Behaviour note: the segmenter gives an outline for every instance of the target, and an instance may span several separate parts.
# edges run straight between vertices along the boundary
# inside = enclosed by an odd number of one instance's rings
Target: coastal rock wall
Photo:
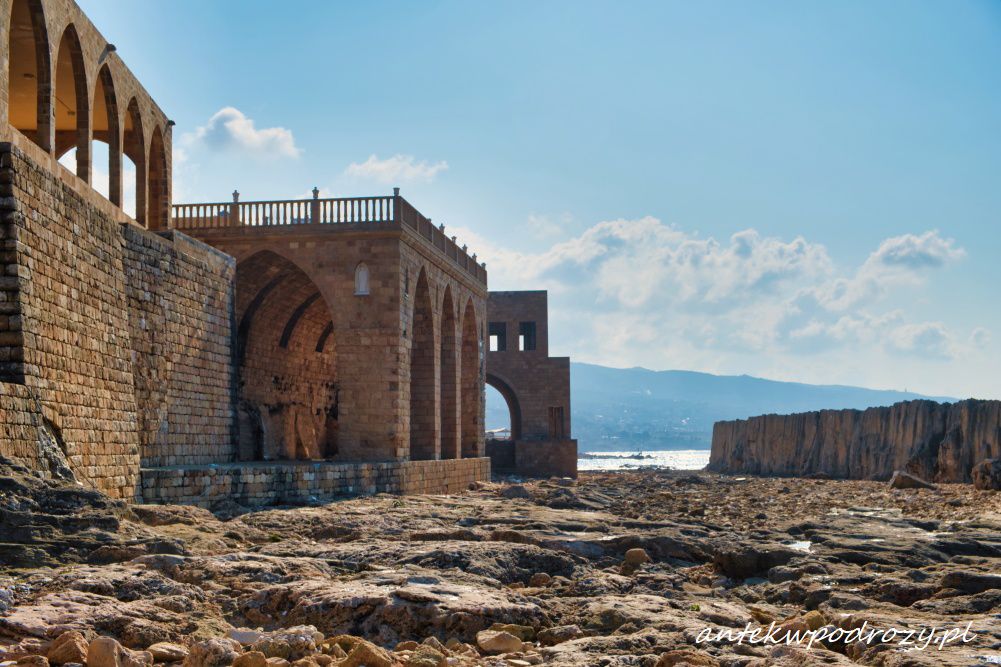
[[[788,415],[766,415],[743,420],[717,422],[714,427],[709,469],[720,472],[799,476],[817,473],[851,479],[888,478],[894,470],[904,470],[928,479],[944,482],[970,482],[972,467],[982,459],[1001,457],[1001,401],[966,400],[953,404],[942,404],[931,401],[913,401],[864,410],[829,410]]]

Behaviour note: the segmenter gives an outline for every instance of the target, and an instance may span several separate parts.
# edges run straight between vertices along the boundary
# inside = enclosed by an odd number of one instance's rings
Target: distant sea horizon
[[[623,451],[583,451],[579,453],[578,471],[625,470],[658,467],[682,470],[699,470],[709,464],[710,448],[702,449],[646,450],[639,453],[635,450]]]

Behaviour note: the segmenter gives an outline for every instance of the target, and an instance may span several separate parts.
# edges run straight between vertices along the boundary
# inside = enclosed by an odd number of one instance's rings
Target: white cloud
[[[902,325],[892,330],[886,340],[887,348],[892,351],[912,355],[946,359],[951,359],[955,357],[958,351],[951,333],[942,322],[922,322]]]
[[[425,161],[417,162],[413,156],[398,154],[382,160],[372,153],[366,161],[359,163],[351,163],[345,170],[345,175],[352,177],[370,179],[386,184],[421,181],[430,183],[439,173],[448,169],[448,164],[444,161],[429,163]]]
[[[832,311],[845,311],[866,302],[870,303],[881,298],[898,287],[920,285],[925,281],[929,272],[964,258],[966,254],[964,249],[957,247],[955,240],[941,237],[936,229],[919,235],[909,234],[888,238],[882,242],[853,275],[839,278],[814,290],[812,294],[819,304]]]
[[[935,229],[919,235],[907,234],[887,239],[881,243],[879,247],[869,258],[869,262],[891,267],[901,267],[912,270],[939,267],[949,262],[965,258],[965,250],[957,247],[953,239],[943,239]]]
[[[298,157],[302,151],[296,146],[293,134],[289,129],[281,127],[257,128],[254,121],[234,107],[224,107],[214,114],[205,125],[182,137],[182,143],[189,145],[201,144],[210,148],[221,150],[236,150],[255,157],[266,159],[278,156],[292,158]]]
[[[874,361],[907,358],[909,364],[966,358],[977,352],[974,343],[990,340],[986,331],[960,336],[945,322],[924,320],[908,310],[908,292],[932,277],[932,272],[964,257],[964,251],[934,231],[885,239],[858,267],[838,267],[824,246],[801,237],[784,239],[745,229],[724,240],[697,235],[652,217],[600,222],[581,233],[538,252],[520,252],[501,247],[465,229],[455,231],[487,264],[492,289],[550,289],[554,318],[571,329],[575,357],[612,365],[712,369],[730,366],[730,371],[767,373],[763,366],[793,373],[824,367],[830,375],[813,381],[833,381],[831,376],[853,367],[863,377]]]

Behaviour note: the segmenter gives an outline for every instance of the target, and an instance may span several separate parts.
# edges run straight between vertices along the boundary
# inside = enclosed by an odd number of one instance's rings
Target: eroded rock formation
[[[1001,457],[1001,401],[966,400],[953,404],[942,404],[931,401],[913,401],[864,410],[829,410],[788,415],[769,415],[715,423],[709,469],[714,471],[793,476],[817,474],[856,479],[887,479],[896,470],[903,470],[926,479],[942,482],[970,482],[972,468],[981,460]]]

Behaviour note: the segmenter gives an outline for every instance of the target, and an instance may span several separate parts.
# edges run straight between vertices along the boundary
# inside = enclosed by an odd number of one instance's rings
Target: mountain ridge
[[[629,451],[667,449],[709,449],[711,442],[713,424],[717,421],[741,419],[767,414],[784,414],[825,410],[862,409],[918,399],[949,403],[957,401],[953,397],[929,396],[907,391],[874,389],[836,384],[817,385],[773,380],[746,375],[720,375],[688,370],[653,370],[641,367],[615,368],[580,362],[571,362],[571,393],[572,429],[582,451]],[[487,420],[489,428],[506,425],[509,419],[503,400],[488,401]]]

